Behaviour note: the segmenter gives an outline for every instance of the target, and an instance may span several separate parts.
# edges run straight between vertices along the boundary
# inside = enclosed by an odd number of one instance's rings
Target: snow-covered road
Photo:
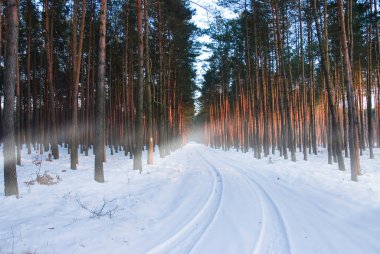
[[[58,173],[64,179],[56,186],[32,186],[29,190],[20,183],[21,199],[0,198],[0,253],[34,251],[38,253],[253,253],[261,254],[288,253],[353,253],[380,254],[380,188],[378,183],[380,179],[380,151],[376,150],[376,160],[362,160],[364,174],[358,183],[349,182],[349,172],[336,171],[336,166],[326,165],[324,150],[317,156],[311,156],[308,162],[301,161],[294,163],[272,156],[273,165],[266,157],[260,160],[253,159],[251,153],[223,152],[192,143],[162,160],[156,158],[157,165],[146,167],[141,175],[130,170],[131,162],[120,153],[108,158],[105,171],[107,182],[103,185],[91,181],[93,157],[81,157],[78,171],[62,172],[62,167],[69,166],[69,158],[66,154],[58,161],[44,163],[51,173]],[[117,212],[111,217],[92,218],[89,213],[78,205],[78,200],[94,211],[101,206],[102,200],[111,200],[109,210],[117,206]],[[29,179],[34,169],[26,155],[24,166],[19,169],[20,182]]]
[[[317,186],[306,186],[292,185],[281,180],[280,176],[270,171],[262,170],[250,162],[243,161],[232,154],[215,151],[196,145],[189,145],[188,157],[193,167],[204,167],[212,172],[214,192],[208,193],[209,197],[196,217],[189,219],[186,227],[188,231],[181,230],[174,233],[171,239],[180,239],[184,241],[170,242],[174,245],[165,245],[167,249],[155,248],[151,250],[163,253],[380,253],[379,235],[380,229],[378,217],[380,210],[363,207],[359,204],[351,203],[344,199],[340,195],[316,189]]]
[[[244,242],[237,245],[229,253],[379,253],[380,249],[379,237],[380,233],[380,226],[378,216],[380,210],[363,207],[359,204],[350,202],[339,194],[336,194],[316,188],[319,186],[297,185],[292,185],[287,180],[283,181],[279,174],[275,174],[270,170],[265,170],[258,168],[251,162],[236,160],[236,157],[216,152],[209,157],[214,167],[218,168],[224,179],[233,177],[234,181],[230,185],[230,192],[246,193],[250,195],[234,197],[244,204],[236,212],[219,218],[219,224],[223,224],[224,220],[230,216],[240,217],[240,214],[244,214],[244,218],[251,218],[240,221],[239,227],[246,230],[246,236]],[[241,239],[242,235],[227,231],[225,239]],[[244,247],[244,243],[252,243],[253,249],[239,249],[240,245]],[[227,209],[234,205],[232,198],[225,201]],[[216,251],[212,250],[208,253],[221,253],[223,249]],[[206,240],[204,247],[205,251],[209,246]],[[351,195],[355,195],[354,190]],[[214,238],[210,235],[209,239]]]

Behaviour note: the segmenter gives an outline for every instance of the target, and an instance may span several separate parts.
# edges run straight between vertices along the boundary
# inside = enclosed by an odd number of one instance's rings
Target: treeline
[[[345,169],[343,156],[350,157],[351,177],[355,182],[360,174],[360,156],[365,149],[369,149],[370,158],[374,158],[373,149],[375,145],[380,146],[380,69],[379,4],[377,0],[362,1],[358,0],[334,1],[322,0],[272,1],[257,1],[221,0],[219,4],[233,8],[241,14],[236,18],[228,20],[219,17],[209,30],[213,42],[208,46],[213,51],[209,61],[209,68],[204,77],[201,101],[201,113],[198,120],[204,122],[204,143],[227,150],[232,148],[246,152],[252,148],[256,158],[269,155],[277,149],[284,158],[296,161],[296,150],[303,152],[303,160],[307,160],[309,153],[317,154],[319,145],[327,146],[329,165],[337,161],[340,171]]]
[[[0,138],[4,145],[5,195],[17,194],[16,164],[21,165],[21,145],[26,144],[28,152],[50,153],[55,160],[59,158],[59,146],[65,146],[71,157],[71,169],[77,169],[79,152],[88,155],[90,149],[96,144],[95,181],[104,182],[103,163],[105,159],[105,146],[109,147],[111,154],[121,152],[134,159],[134,169],[142,170],[142,149],[148,149],[147,164],[153,164],[153,146],[158,145],[161,158],[186,143],[188,129],[194,113],[194,74],[193,65],[196,55],[196,50],[191,39],[197,29],[190,21],[192,15],[188,1],[176,0],[155,1],[145,0],[96,1],[92,0],[0,0],[1,11],[0,16],[0,61],[1,99],[3,120],[0,126]]]

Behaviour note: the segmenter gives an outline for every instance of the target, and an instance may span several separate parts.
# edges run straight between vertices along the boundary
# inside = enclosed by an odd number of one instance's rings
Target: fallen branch
[[[114,214],[119,210],[120,210],[118,206],[116,205],[112,207],[106,207],[110,204],[116,200],[117,199],[107,200],[104,197],[103,200],[103,204],[99,207],[90,208],[88,204],[83,203],[79,198],[80,197],[76,196],[76,201],[81,208],[87,211],[91,214],[90,218],[99,218],[104,216],[108,216],[111,219]]]

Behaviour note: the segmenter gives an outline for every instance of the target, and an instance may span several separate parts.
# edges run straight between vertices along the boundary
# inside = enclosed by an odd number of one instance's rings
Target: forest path
[[[362,156],[363,173],[358,182],[351,182],[349,171],[338,171],[336,165],[327,165],[327,152],[321,148],[318,155],[311,155],[308,162],[300,160],[294,163],[274,155],[269,158],[255,159],[252,152],[243,153],[232,150],[227,152],[197,144],[191,143],[161,159],[156,148],[154,165],[145,165],[141,173],[133,169],[133,161],[125,157],[124,153],[107,154],[105,169],[106,182],[102,185],[93,181],[94,156],[81,155],[78,170],[70,170],[70,157],[64,147],[60,148],[61,159],[52,161],[43,161],[41,172],[46,171],[52,176],[59,175],[63,180],[57,184],[49,186],[38,185],[28,186],[24,183],[35,177],[36,171],[32,156],[23,148],[23,166],[18,168],[20,199],[0,197],[0,253],[102,253],[215,254],[340,254],[380,254],[380,186],[380,149],[376,150],[375,160],[368,160],[369,156]],[[102,210],[115,212],[110,216],[94,216],[93,212]],[[0,185],[3,176],[0,170]]]
[[[188,219],[187,230],[181,230],[172,233],[171,239],[177,239],[177,241],[166,240],[172,244],[165,249],[153,249],[160,253],[378,253],[379,244],[376,238],[380,233],[380,229],[369,222],[377,219],[376,212],[362,208],[357,204],[351,204],[327,191],[305,184],[294,185],[284,180],[266,165],[264,170],[260,165],[268,164],[268,159],[256,160],[241,160],[236,154],[215,150],[196,144],[188,144],[181,153],[185,153],[187,157],[188,168],[203,168],[212,172],[213,180],[221,183],[213,185],[214,191],[199,213]],[[369,220],[360,221],[363,216]],[[272,168],[280,165],[271,165]],[[195,185],[194,192],[198,191]]]

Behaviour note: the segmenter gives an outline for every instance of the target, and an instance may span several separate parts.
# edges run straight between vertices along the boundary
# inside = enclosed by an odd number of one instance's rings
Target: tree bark
[[[2,59],[2,53],[3,35],[2,37],[3,29],[2,31],[3,21],[2,17],[3,13],[3,6],[2,8],[3,2],[4,1],[0,0],[0,62]],[[3,115],[2,111],[3,111],[1,104],[2,106],[2,99],[0,95],[0,142],[3,142]],[[3,90],[3,85],[4,79],[2,83],[1,81],[0,88],[2,92]],[[0,66],[0,70],[2,71],[3,70],[2,66]]]
[[[27,53],[26,74],[26,113],[26,143],[28,151],[28,154],[31,154],[31,118],[30,120],[31,112],[31,74],[30,70],[31,60],[31,0],[28,0],[27,4],[28,6],[27,12],[28,26],[27,31],[28,29],[27,42]],[[1,47],[0,50],[1,52]]]
[[[78,146],[77,142],[78,138],[77,129],[78,131],[78,89],[80,74],[82,55],[82,51],[84,31],[85,20],[86,4],[86,0],[82,0],[81,21],[81,25],[79,35],[79,42],[77,46],[77,8],[78,0],[74,0],[73,24],[72,31],[72,64],[73,70],[72,83],[73,81],[72,90],[72,106],[71,133],[71,138],[70,142],[71,150],[70,154],[71,160],[71,169],[75,170],[77,168],[76,165],[78,162]]]
[[[159,123],[159,150],[160,158],[164,158],[166,153],[166,145],[164,135],[165,137],[165,113],[164,90],[164,63],[163,58],[162,25],[163,20],[162,17],[162,13],[161,2],[158,2],[158,40],[159,60],[159,64],[158,69],[159,67],[158,83],[160,91],[159,96]]]
[[[44,0],[45,14],[45,45],[46,61],[47,67],[46,78],[49,96],[48,97],[50,109],[48,110],[50,113],[50,135],[51,139],[50,142],[52,154],[55,159],[59,159],[58,143],[57,138],[56,126],[56,122],[55,93],[53,85],[53,77],[52,44],[51,39],[50,22],[49,9],[48,0]]]
[[[22,91],[20,79],[19,60],[18,53],[16,56],[16,96],[17,100],[16,109],[16,163],[17,165],[21,165],[21,156],[22,144],[21,140],[22,130]]]
[[[283,36],[281,36],[280,29],[279,13],[278,0],[275,0],[275,4],[274,9],[275,7],[276,21],[276,29],[278,41],[278,45],[279,57],[281,69],[281,81],[283,90],[282,93],[284,106],[286,122],[286,135],[285,139],[289,140],[288,141],[291,154],[291,161],[296,162],[295,148],[293,139],[293,135],[291,123],[291,118],[288,95],[288,86],[286,78],[285,64],[284,55]],[[283,148],[287,150],[287,147]]]
[[[15,135],[14,130],[15,124],[14,120],[15,92],[15,87],[17,84],[17,56],[18,52],[19,18],[18,14],[19,2],[16,0],[8,0],[8,29],[6,53],[5,72],[4,107],[4,151],[3,149],[4,157],[4,174],[5,196],[18,195],[18,188],[16,168],[15,143]]]
[[[325,82],[327,91],[328,103],[329,110],[331,115],[331,123],[333,135],[337,148],[338,146],[337,152],[338,164],[339,170],[345,170],[344,162],[341,151],[342,143],[341,139],[342,139],[339,125],[337,119],[335,108],[335,96],[332,87],[330,77],[328,60],[325,58],[328,56],[327,49],[323,46],[324,44],[322,41],[322,35],[321,35],[319,23],[317,15],[316,0],[313,0],[313,6],[314,18],[316,25],[317,34],[318,42],[320,50],[321,58],[322,59],[321,64],[323,69]],[[327,38],[324,39],[327,40]]]
[[[134,154],[135,154],[134,158],[133,165],[134,170],[142,171],[142,161],[143,137],[143,92],[144,84],[143,80],[144,54],[143,34],[142,27],[142,0],[137,0],[137,20],[138,54],[138,76],[136,106],[135,141],[136,142]]]
[[[147,133],[148,151],[147,164],[153,164],[153,150],[154,146],[153,135],[153,125],[152,102],[152,95],[151,89],[152,85],[151,76],[151,64],[149,50],[149,23],[148,19],[149,15],[148,11],[149,1],[145,0],[144,3],[145,28],[145,38],[144,42],[145,44],[145,58],[146,80],[146,93],[147,99],[146,97],[147,107]]]
[[[347,39],[346,34],[342,0],[337,0],[338,6],[338,10],[339,32],[340,42],[343,55],[344,75],[346,86],[348,110],[349,126],[349,137],[350,155],[351,177],[351,181],[357,181],[357,175],[360,175],[360,163],[358,137],[358,118],[355,109],[353,94],[354,89],[353,84],[353,79],[351,65],[350,55],[347,43]]]
[[[98,80],[96,92],[97,98],[95,120],[96,124],[95,133],[95,181],[103,183],[104,181],[104,175],[103,168],[104,156],[105,134],[105,75],[106,47],[106,26],[107,4],[107,0],[101,0],[100,26],[99,43],[98,73]]]
[[[306,110],[306,85],[305,78],[304,57],[303,38],[302,19],[301,4],[301,0],[299,0],[298,3],[299,19],[300,41],[301,61],[301,73],[302,93],[302,97],[301,102],[302,100],[303,121],[303,132],[302,145],[303,157],[306,162],[307,158],[307,131]]]
[[[370,159],[374,159],[373,144],[374,144],[373,140],[372,115],[372,72],[371,74],[372,68],[372,41],[371,37],[372,33],[372,20],[370,20],[369,29],[368,27],[367,44],[367,58],[368,56],[367,65],[367,83],[366,90],[367,112],[367,121],[368,139],[368,143],[370,155]],[[370,1],[370,9],[372,9],[372,1]],[[373,14],[371,10],[369,14]]]

